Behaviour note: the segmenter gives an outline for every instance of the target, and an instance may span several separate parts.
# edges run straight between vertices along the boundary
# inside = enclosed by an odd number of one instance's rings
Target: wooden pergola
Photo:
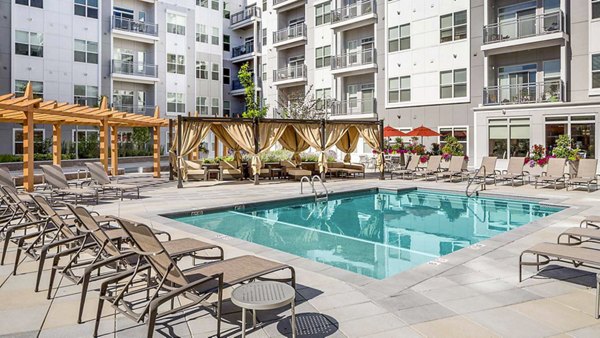
[[[40,98],[34,98],[31,83],[28,83],[22,96],[18,96],[13,93],[0,95],[0,122],[23,124],[23,186],[28,191],[32,191],[34,182],[34,124],[41,124],[52,125],[53,134],[52,139],[53,164],[61,165],[62,150],[61,146],[63,125],[80,125],[95,126],[99,128],[100,161],[108,172],[109,144],[110,140],[112,174],[116,176],[118,172],[118,128],[129,127],[145,127],[153,129],[153,177],[160,177],[160,127],[168,126],[168,119],[159,118],[159,106],[155,108],[154,116],[148,116],[117,111],[109,108],[106,97],[102,97],[100,107],[90,107],[77,104],[61,103],[54,101],[45,101]]]

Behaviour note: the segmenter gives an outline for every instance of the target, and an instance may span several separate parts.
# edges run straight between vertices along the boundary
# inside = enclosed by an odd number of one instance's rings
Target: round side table
[[[296,338],[295,305],[295,290],[287,284],[279,282],[269,281],[258,281],[243,285],[233,290],[231,297],[232,303],[242,308],[242,338],[245,338],[246,328],[246,310],[253,310],[253,328],[256,328],[256,310],[267,310],[276,309],[291,304],[292,337]]]

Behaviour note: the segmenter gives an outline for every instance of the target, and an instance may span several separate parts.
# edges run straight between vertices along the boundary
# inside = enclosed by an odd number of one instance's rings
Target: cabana
[[[170,134],[173,135],[173,128],[176,127],[176,136],[169,138],[174,140],[170,150],[170,158],[171,174],[174,170],[177,174],[179,188],[183,187],[185,159],[193,154],[211,131],[224,146],[234,152],[234,160],[239,169],[242,160],[241,151],[245,151],[252,156],[250,166],[255,184],[258,184],[258,177],[262,164],[260,158],[260,154],[267,151],[277,143],[294,154],[292,160],[298,165],[300,161],[300,153],[311,147],[320,153],[318,162],[319,170],[322,176],[327,172],[327,160],[325,152],[334,146],[346,153],[345,161],[350,161],[350,154],[356,150],[359,137],[363,137],[365,141],[378,155],[377,165],[381,173],[380,179],[384,179],[383,134],[383,121],[363,120],[323,120],[269,119],[265,118],[257,119],[206,117],[178,116],[176,126],[170,125]]]
[[[110,141],[112,175],[118,175],[118,128],[127,127],[147,127],[153,129],[153,177],[160,177],[160,127],[168,126],[168,119],[159,118],[159,107],[155,109],[154,116],[127,113],[109,109],[106,97],[103,97],[99,107],[89,107],[76,104],[60,103],[56,101],[45,101],[40,98],[34,98],[31,83],[27,83],[23,96],[18,97],[13,93],[0,95],[0,122],[9,123],[17,123],[23,125],[23,186],[28,191],[33,191],[34,179],[34,124],[45,124],[52,125],[53,134],[52,139],[53,164],[61,165],[62,150],[61,145],[61,126],[66,125],[87,125],[99,127],[100,161],[108,172],[109,145]]]

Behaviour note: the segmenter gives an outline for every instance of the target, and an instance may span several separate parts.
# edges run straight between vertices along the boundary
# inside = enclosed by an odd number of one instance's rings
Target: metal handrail
[[[364,50],[351,52],[339,55],[333,56],[331,62],[331,70],[367,65],[372,64],[377,64],[377,54],[376,49],[372,48]]]
[[[312,184],[311,179],[307,176],[303,176],[300,181],[301,185],[301,194],[303,194],[303,183],[304,181],[308,182],[311,186],[312,188],[312,192],[314,192],[314,185]]]
[[[551,81],[535,82],[509,85],[491,86],[483,88],[483,105],[500,105],[515,104],[536,103],[563,102],[563,91],[564,85],[562,80],[553,80]]]
[[[273,82],[281,81],[306,78],[307,74],[307,68],[305,64],[300,64],[298,65],[290,66],[273,71]]]
[[[329,194],[328,190],[324,184],[320,176],[316,175],[314,175],[311,179],[311,180],[313,183],[313,191],[315,195],[315,201],[318,201],[318,194],[314,186],[315,181],[318,181],[321,185],[323,188],[325,192],[325,200],[328,201],[328,194]]]
[[[534,16],[521,18],[504,22],[490,24],[483,27],[483,43],[488,44],[520,39],[528,37],[555,33],[564,31],[563,18],[563,13],[561,11]]]
[[[302,22],[303,23],[296,23],[288,26],[273,33],[273,43],[277,43],[281,42],[300,37],[307,37],[307,28],[306,24]]]
[[[130,19],[124,17],[112,16],[112,28],[120,30],[148,35],[154,36],[158,36],[158,25],[137,20]]]
[[[485,166],[481,166],[474,174],[469,180],[466,188],[465,193],[468,198],[472,197],[473,194],[479,195],[477,190],[476,188],[473,192],[469,193],[469,189],[471,185],[477,178],[482,169],[483,171],[483,181],[480,185],[481,190],[486,190],[486,176],[487,178],[486,170]]]
[[[376,13],[376,1],[372,0],[359,0],[358,2],[350,5],[335,9],[331,11],[332,23],[340,22],[348,20],[368,14]]]
[[[256,7],[257,6],[253,6],[251,7],[245,8],[244,10],[231,14],[230,19],[230,25],[234,25],[241,22],[255,18],[259,18],[261,17],[261,13],[260,8]]]

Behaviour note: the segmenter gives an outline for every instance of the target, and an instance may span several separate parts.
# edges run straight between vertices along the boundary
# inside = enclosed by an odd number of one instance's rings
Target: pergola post
[[[259,148],[259,139],[260,135],[258,135],[259,129],[258,122],[258,118],[254,118],[253,123],[254,135],[254,139],[255,155],[258,156]],[[257,171],[254,175],[254,184],[257,185],[259,184],[260,168],[258,168],[258,173]]]
[[[111,129],[111,173],[114,177],[118,176],[118,129],[117,127],[113,125]]]
[[[104,171],[108,172],[108,145],[109,129],[108,118],[104,117],[100,122],[99,135],[100,146],[99,144],[100,150],[100,161],[104,167]],[[100,109],[105,110],[108,106],[106,97],[102,97]]]
[[[199,159],[199,151],[197,146],[192,152],[191,156],[191,160],[193,160],[195,161]],[[194,116],[196,119],[198,116],[198,111],[195,111]]]
[[[325,155],[326,137],[326,120],[322,118],[321,123],[321,147],[323,150],[323,156],[325,157],[325,161],[327,161],[326,154]],[[326,180],[326,171],[322,171],[321,174],[321,179],[324,183]]]
[[[23,131],[22,129],[23,137],[23,186],[26,191],[31,192],[34,190],[34,126],[33,111],[23,111],[25,118],[23,122]],[[25,88],[24,96],[29,99],[33,99],[33,94],[30,81]]]
[[[170,155],[171,153],[172,144],[174,136],[174,132],[173,119],[169,119],[168,142],[167,146],[169,153]],[[171,160],[171,156],[169,156],[169,181],[173,181],[174,179],[174,169],[173,164]]]
[[[177,158],[176,162],[178,181],[177,188],[183,188],[183,184],[181,174],[182,176],[182,172],[180,163],[182,143],[181,137],[182,139],[182,116],[178,114],[177,119]]]
[[[153,128],[153,178],[161,178],[161,165],[160,161],[161,157],[160,148],[160,126],[156,125]],[[160,111],[159,106],[156,106],[154,113],[154,118],[160,118]]]
[[[383,156],[384,140],[384,121],[383,119],[379,121],[380,141],[380,145],[381,149],[379,149],[381,152],[379,156],[381,156],[382,166],[384,168],[380,173],[380,180],[385,180],[385,157]]]
[[[52,148],[53,160],[53,164],[56,165],[60,166],[61,165],[62,153],[62,125],[57,123],[58,124],[53,124],[52,128],[53,132],[52,137]]]

